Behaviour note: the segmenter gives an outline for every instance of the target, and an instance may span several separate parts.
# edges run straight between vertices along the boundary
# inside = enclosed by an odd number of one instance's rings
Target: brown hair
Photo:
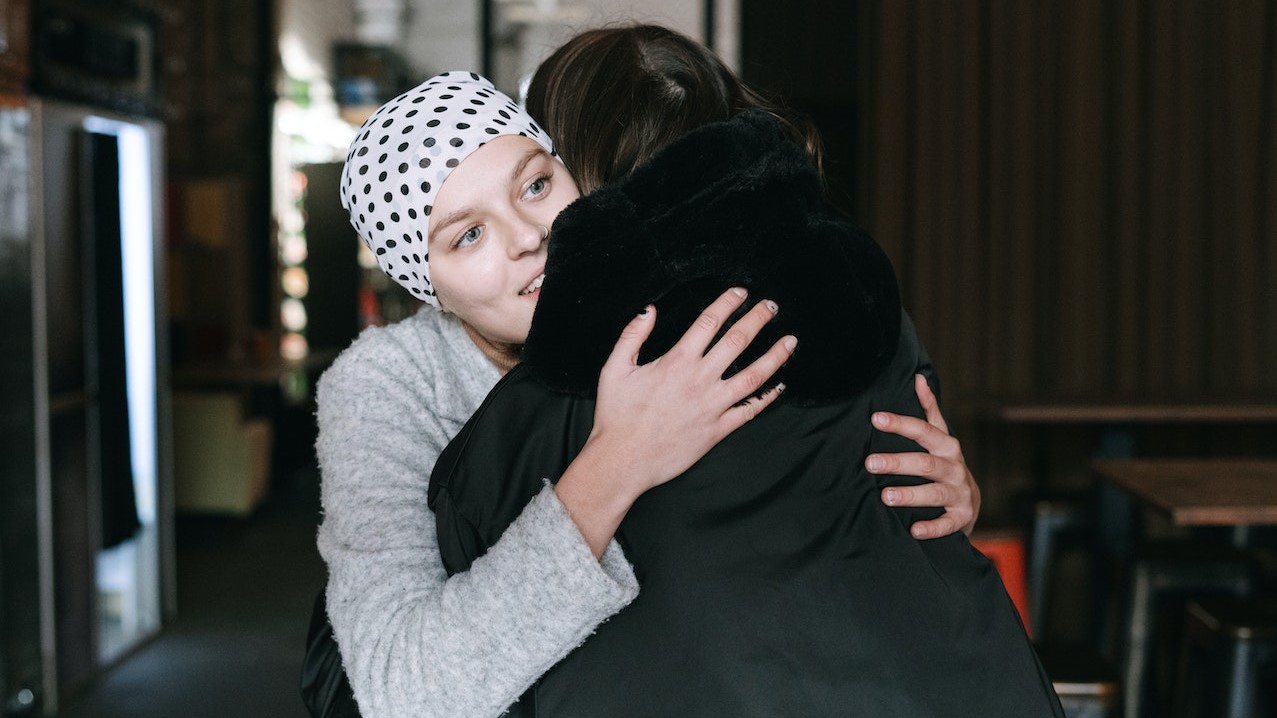
[[[820,138],[810,123],[746,86],[706,46],[662,26],[638,25],[585,31],[568,41],[539,66],[528,88],[527,110],[555,140],[557,150],[585,193],[628,173],[678,136],[707,123],[725,120],[745,109],[761,109],[776,117],[795,141],[806,149],[819,170],[821,161]]]

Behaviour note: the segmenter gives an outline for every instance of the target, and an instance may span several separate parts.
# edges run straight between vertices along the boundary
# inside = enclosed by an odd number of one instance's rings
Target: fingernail
[[[790,336],[786,336],[782,341],[783,346],[789,351],[793,351],[797,345],[797,341],[796,337]]]
[[[776,385],[776,390],[778,394],[782,393],[786,390],[786,386],[783,382]]]
[[[873,455],[867,458],[866,463],[867,468],[872,471],[877,471],[885,468],[885,460],[880,456]],[[894,497],[896,493],[894,490],[889,489],[887,495],[890,497]]]
[[[888,505],[895,505],[899,499],[898,492],[894,489],[885,489],[883,501]]]
[[[736,287],[731,290],[739,297],[743,298],[747,296],[747,292],[744,288]]]
[[[885,427],[888,423],[888,419],[885,413],[879,412],[875,412],[872,416],[872,420],[873,424],[879,427]]]
[[[926,537],[926,533],[924,529],[920,527],[915,526],[911,528],[910,532],[913,537],[919,539]]]
[[[647,305],[638,313],[637,317],[644,320],[649,319],[651,314],[652,305]]]
[[[778,306],[775,301],[770,300],[766,300],[764,303],[769,310],[773,313],[778,313]]]

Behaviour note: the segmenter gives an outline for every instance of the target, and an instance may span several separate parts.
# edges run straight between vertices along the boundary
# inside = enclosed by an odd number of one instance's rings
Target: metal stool
[[[1167,644],[1166,637],[1156,641],[1158,620],[1164,615],[1159,609],[1170,611],[1173,616],[1182,616],[1183,606],[1189,599],[1208,594],[1246,595],[1250,592],[1255,580],[1253,565],[1245,553],[1231,546],[1195,542],[1147,546],[1132,567],[1131,589],[1126,606],[1126,634],[1123,649],[1124,711],[1127,718],[1149,718],[1166,714],[1158,705],[1165,696],[1154,680],[1155,659],[1169,648],[1178,648],[1178,640]],[[1180,625],[1178,621],[1170,627],[1174,632]]]
[[[1039,640],[1048,640],[1048,599],[1052,593],[1050,584],[1057,553],[1064,541],[1074,544],[1084,543],[1092,539],[1095,511],[1088,496],[1062,496],[1039,499],[1032,504],[1032,521],[1028,552],[1028,613],[1032,635]]]
[[[1210,717],[1255,718],[1274,715],[1277,708],[1272,682],[1259,680],[1263,671],[1277,666],[1277,599],[1216,596],[1190,600],[1186,612],[1185,635],[1181,657],[1175,707],[1180,718]]]
[[[1030,530],[1028,591],[1032,631],[1039,656],[1068,718],[1112,718],[1117,715],[1121,695],[1118,671],[1099,651],[1094,641],[1083,638],[1084,644],[1062,643],[1048,632],[1049,599],[1053,593],[1051,584],[1059,551],[1066,546],[1082,547],[1093,572],[1098,564],[1094,551],[1096,514],[1095,497],[1088,492],[1039,498],[1031,504],[1032,525]],[[1098,596],[1091,599],[1098,604]]]

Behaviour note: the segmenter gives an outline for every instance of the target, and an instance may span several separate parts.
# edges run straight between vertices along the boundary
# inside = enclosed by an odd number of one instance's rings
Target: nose
[[[548,229],[542,224],[532,219],[524,219],[519,222],[511,244],[511,253],[516,257],[523,254],[534,253],[540,250],[548,238]]]

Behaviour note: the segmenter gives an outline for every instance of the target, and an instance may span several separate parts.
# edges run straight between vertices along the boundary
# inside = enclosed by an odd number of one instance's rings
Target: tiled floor
[[[298,694],[298,672],[312,603],[325,575],[313,542],[318,514],[317,481],[313,470],[301,472],[290,479],[248,520],[179,517],[177,529],[179,616],[161,635],[123,661],[63,707],[62,718],[199,718],[208,717],[286,718],[307,716]]]

